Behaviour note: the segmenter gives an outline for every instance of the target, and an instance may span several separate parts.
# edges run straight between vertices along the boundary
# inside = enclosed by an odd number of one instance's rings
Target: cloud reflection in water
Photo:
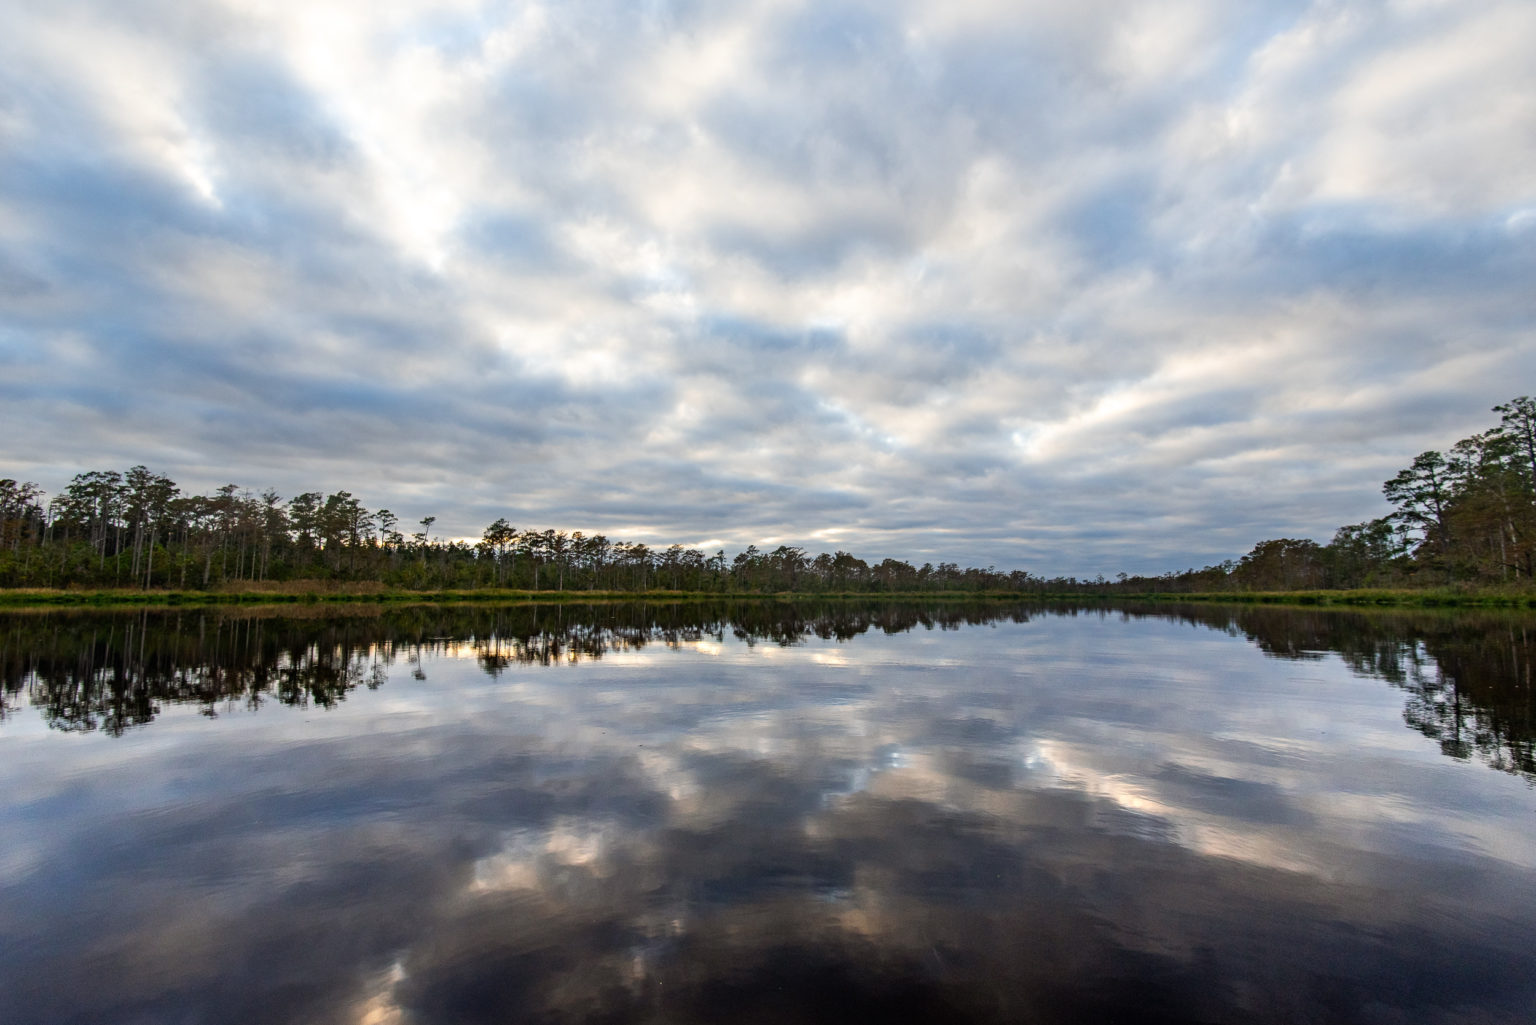
[[[1214,610],[1162,617],[995,610],[935,631],[888,613],[842,610],[840,626],[804,612],[755,626],[732,619],[624,625],[565,609],[556,634],[520,629],[517,614],[475,609],[463,623],[413,621],[402,611],[336,621],[182,619],[185,635],[265,631],[243,671],[253,674],[274,650],[386,668],[387,682],[252,715],[249,688],[213,702],[215,720],[158,696],[153,724],[114,736],[29,731],[19,702],[0,732],[9,872],[0,886],[0,979],[16,1022],[134,1020],[362,1022],[905,1020],[988,1021],[1521,1021],[1534,996],[1526,967],[1536,930],[1530,823],[1536,802],[1524,776],[1454,760],[1404,723],[1404,694],[1361,672],[1360,644],[1482,648],[1497,631],[1434,639],[1437,621]],[[622,641],[622,660],[590,643],[578,664],[549,646],[569,634]],[[99,633],[100,619],[23,630],[31,638]],[[1504,714],[1487,680],[1467,679],[1489,722]],[[172,622],[140,616],[170,664]],[[60,707],[34,677],[28,696],[49,717]],[[1409,704],[1435,701],[1402,674]],[[426,680],[409,679],[406,658],[417,657]]]

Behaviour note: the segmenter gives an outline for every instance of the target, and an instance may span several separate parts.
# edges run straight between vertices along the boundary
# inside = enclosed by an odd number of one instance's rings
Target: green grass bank
[[[345,585],[301,581],[290,587],[272,586],[234,590],[26,589],[0,590],[0,608],[180,607],[189,606],[242,605],[540,603],[730,601],[918,600],[929,601],[988,600],[1108,603],[1143,602],[1196,602],[1334,607],[1477,608],[1536,608],[1536,592],[1457,589],[1386,589],[1183,593],[1102,591],[1055,592],[969,591],[941,592],[792,592],[584,591],[487,589],[422,591],[389,589],[376,585]]]

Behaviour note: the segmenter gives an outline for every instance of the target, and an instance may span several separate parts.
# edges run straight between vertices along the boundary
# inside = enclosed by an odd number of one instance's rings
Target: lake
[[[1531,676],[1536,620],[1518,614],[1343,612],[1259,607],[766,603],[520,606],[6,614],[0,625],[0,1021],[29,1023],[952,1022],[1523,1022],[1536,1018],[1536,725]]]

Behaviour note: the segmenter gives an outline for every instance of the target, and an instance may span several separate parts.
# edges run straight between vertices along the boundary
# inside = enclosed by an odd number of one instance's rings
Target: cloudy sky
[[[1240,554],[1263,536],[1316,536],[1385,511],[1378,485],[1414,456],[1496,422],[1488,407],[1536,388],[1536,5],[1520,0],[1283,3],[821,2],[668,3],[375,0],[369,3],[10,0],[0,11],[0,472],[58,490],[79,470],[145,463],[191,488],[345,489],[410,521],[431,513],[446,534],[476,534],[489,519],[731,549],[753,542],[1074,573],[1177,569]]]

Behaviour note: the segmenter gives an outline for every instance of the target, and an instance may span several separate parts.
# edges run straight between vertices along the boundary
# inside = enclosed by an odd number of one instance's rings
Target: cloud
[[[1376,485],[1420,451],[1482,428],[1535,368],[1530,218],[1535,76],[1521,49],[1534,15],[1520,3],[1174,4],[1136,15],[1110,4],[799,4],[428,3],[113,5],[14,5],[0,16],[0,368],[6,472],[57,489],[79,470],[145,461],[195,490],[233,479],[283,492],[336,487],[464,534],[507,512],[530,525],[637,530],[647,540],[837,537],[858,552],[1084,573],[1168,568],[1235,555],[1261,536],[1313,535],[1382,512]]]

